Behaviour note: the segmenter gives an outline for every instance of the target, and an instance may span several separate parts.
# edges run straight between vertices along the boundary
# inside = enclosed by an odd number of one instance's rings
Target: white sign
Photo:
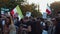
[[[4,14],[5,12],[6,10],[8,13],[9,9],[1,8],[1,14]]]
[[[42,17],[45,19],[47,18],[47,14],[44,12]]]
[[[9,11],[9,9],[1,8],[1,10],[5,11]]]
[[[26,12],[26,16],[29,17],[31,16],[31,12]]]
[[[4,11],[1,11],[1,14],[4,14]]]

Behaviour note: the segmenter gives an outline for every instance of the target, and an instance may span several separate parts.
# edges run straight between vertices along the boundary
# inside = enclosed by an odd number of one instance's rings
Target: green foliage
[[[32,16],[35,17],[41,17],[43,15],[41,13],[36,10],[35,9],[32,13]]]
[[[53,9],[52,12],[52,16],[56,16],[59,11],[60,13],[60,1],[56,2],[55,2],[51,4],[51,9]]]
[[[9,8],[11,10],[17,6],[18,5],[19,5],[21,9],[24,16],[25,16],[26,12],[29,11],[31,12],[33,17],[43,16],[42,15],[38,10],[35,10],[35,9],[37,6],[33,4],[29,5],[30,4],[25,5],[21,5],[21,2],[26,2],[24,0],[12,1],[9,0],[9,1],[4,4],[4,8],[6,5],[6,8]]]
[[[20,6],[20,7],[22,11],[24,16],[25,16],[27,11],[30,11],[32,13],[32,17],[39,17],[43,15],[37,10],[35,10],[36,6],[34,4],[28,5],[29,4],[22,6]]]

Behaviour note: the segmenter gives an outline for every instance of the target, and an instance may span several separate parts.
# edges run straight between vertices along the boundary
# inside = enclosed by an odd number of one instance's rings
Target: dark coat
[[[60,34],[60,24],[59,22],[56,26],[56,29],[55,34]]]
[[[32,27],[31,25],[32,29],[32,34],[42,34],[42,28],[40,24],[40,22],[34,21],[32,23]]]

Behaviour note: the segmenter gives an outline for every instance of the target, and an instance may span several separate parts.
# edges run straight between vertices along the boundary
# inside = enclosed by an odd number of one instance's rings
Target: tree
[[[60,0],[59,2],[55,2],[51,4],[51,7],[53,16],[56,16],[59,11],[60,13]]]
[[[20,6],[21,9],[25,17],[26,12],[28,11],[32,13],[32,17],[36,17],[41,16],[43,15],[37,10],[34,9],[37,8],[37,5],[31,4],[32,5],[26,4],[28,5],[24,5]]]
[[[25,2],[27,1],[21,0],[16,0],[18,1],[12,0],[8,0],[8,3],[7,1],[4,3],[2,7],[4,6],[5,8],[5,5],[7,9],[8,8],[11,10],[17,6],[18,4],[19,6],[20,7],[22,11],[24,16],[25,16],[26,12],[29,11],[31,12],[33,17],[43,16],[42,15],[38,10],[36,10],[34,9],[38,6],[34,4],[29,5],[28,3],[24,5],[20,5]]]

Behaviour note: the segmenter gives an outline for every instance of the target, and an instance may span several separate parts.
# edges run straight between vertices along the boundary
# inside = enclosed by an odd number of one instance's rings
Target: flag
[[[47,5],[46,12],[47,14],[51,14],[51,11],[50,6]]]
[[[12,16],[20,17],[18,18],[21,19],[23,18],[23,15],[21,9],[20,10],[19,5],[18,5],[10,12]]]

